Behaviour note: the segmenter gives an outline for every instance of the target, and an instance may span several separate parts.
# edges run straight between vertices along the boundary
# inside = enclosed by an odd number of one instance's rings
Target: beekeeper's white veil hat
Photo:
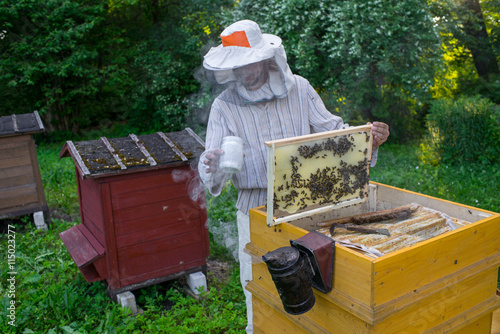
[[[285,97],[292,88],[294,84],[294,80],[293,75],[287,63],[286,54],[280,38],[274,35],[262,33],[257,23],[249,20],[243,20],[234,23],[227,27],[221,34],[222,44],[216,47],[211,48],[209,52],[205,55],[203,65],[208,70],[214,71],[215,77],[219,84],[224,84],[233,82],[238,85],[233,69],[265,60],[273,60],[277,66],[272,66],[269,72],[268,86],[276,98],[280,98]],[[240,94],[245,89],[241,87],[237,87]]]

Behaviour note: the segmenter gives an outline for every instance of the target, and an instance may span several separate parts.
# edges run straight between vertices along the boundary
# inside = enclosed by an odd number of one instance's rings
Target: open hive
[[[253,294],[254,332],[259,333],[421,333],[490,333],[492,314],[500,305],[500,298],[497,294],[498,269],[500,265],[500,214],[369,181],[366,192],[355,192],[355,196],[339,202],[309,203],[302,211],[300,204],[288,211],[272,205],[250,209],[250,243],[246,245],[246,251],[255,256],[252,268],[253,280],[245,287]],[[336,229],[332,237],[336,241],[333,267],[332,290],[326,293],[313,288],[316,302],[310,311],[298,316],[288,314],[284,309],[278,292],[266,264],[259,258],[315,231],[330,233],[326,223],[349,219],[356,216],[394,209],[410,205],[416,209],[406,218],[385,219],[368,225],[372,228],[387,228],[392,236],[372,234],[367,235]],[[277,157],[275,150],[268,160],[268,204],[272,203],[279,186],[274,183],[292,175],[292,154],[286,154],[281,161],[271,160]],[[308,161],[312,163],[327,162],[321,156]],[[311,173],[300,173],[308,176],[322,166],[315,166]]]
[[[444,213],[439,211],[424,207],[416,203],[412,203],[411,205],[399,208],[404,208],[408,207],[412,210],[407,217],[384,219],[377,222],[361,224],[359,226],[369,227],[371,229],[386,229],[391,235],[377,234],[370,234],[342,229],[337,229],[332,232],[329,227],[321,227],[317,231],[331,238],[337,243],[360,251],[372,257],[379,257],[390,253],[416,244],[469,224],[470,222],[451,217]],[[351,220],[356,221],[354,216]],[[327,225],[324,223],[319,225]]]

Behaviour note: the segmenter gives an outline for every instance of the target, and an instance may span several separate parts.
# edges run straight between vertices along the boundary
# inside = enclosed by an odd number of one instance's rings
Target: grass
[[[221,333],[243,333],[246,324],[243,292],[239,282],[239,272],[234,256],[235,220],[235,189],[229,185],[219,198],[208,197],[208,216],[212,257],[229,263],[233,266],[226,281],[214,279],[209,286],[209,292],[199,300],[186,296],[179,280],[155,285],[134,292],[139,306],[144,310],[143,314],[133,316],[108,299],[104,282],[87,283],[77,269],[57,234],[79,223],[79,210],[73,163],[71,157],[59,160],[58,155],[63,144],[42,144],[37,149],[45,192],[49,206],[54,211],[53,222],[48,231],[36,230],[29,216],[21,217],[25,223],[15,223],[16,271],[15,297],[17,329],[8,325],[7,308],[10,304],[8,279],[12,276],[4,264],[0,275],[1,287],[0,333]],[[500,177],[499,165],[464,164],[455,166],[434,166],[421,163],[417,146],[387,145],[380,148],[378,165],[371,170],[371,180],[496,212],[500,211],[498,188]],[[0,242],[2,249],[8,249],[8,235],[2,234]],[[1,263],[7,263],[6,252],[2,252]]]
[[[409,190],[479,208],[496,212],[500,212],[500,197],[498,191],[500,184],[500,163],[492,164],[472,163],[466,163],[454,165],[432,165],[423,163],[420,158],[420,152],[417,146],[404,146],[387,144],[380,148],[378,160],[376,166],[370,170],[370,180]]]

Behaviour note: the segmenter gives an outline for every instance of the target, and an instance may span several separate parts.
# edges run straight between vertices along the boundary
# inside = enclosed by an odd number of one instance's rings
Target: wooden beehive
[[[254,256],[253,279],[246,287],[253,295],[254,329],[256,333],[436,333],[490,333],[492,314],[494,310],[500,307],[500,298],[496,293],[497,289],[498,269],[500,265],[500,214],[431,197],[370,181],[368,185],[368,193],[364,200],[348,207],[337,207],[332,210],[322,210],[315,207],[312,215],[292,216],[287,222],[287,215],[280,216],[278,225],[268,227],[270,221],[277,221],[277,217],[269,217],[269,206],[250,209],[251,241],[245,249]],[[333,269],[332,290],[326,293],[314,289],[316,302],[311,310],[299,316],[288,314],[284,309],[278,292],[262,256],[281,247],[290,246],[290,241],[298,239],[319,228],[323,222],[365,213],[395,208],[414,203],[469,223],[456,229],[376,258],[336,243]],[[278,169],[281,162],[276,162]]]
[[[247,245],[247,250],[258,257],[278,248],[290,245],[290,240],[298,239],[316,228],[317,222],[356,214],[389,209],[415,202],[472,223],[452,231],[375,259],[344,246],[336,245],[332,291],[326,294],[315,290],[316,304],[311,311],[299,316],[290,315],[285,312],[271,277],[265,264],[258,261],[253,264],[253,280],[246,288],[253,293],[255,333],[363,333],[490,333],[492,312],[500,306],[500,297],[496,295],[498,272],[500,264],[500,214],[423,195],[377,183],[371,182],[369,200],[357,206],[336,210],[330,213],[269,227],[264,206],[250,210],[251,243]]]
[[[208,232],[206,226],[206,209],[204,193],[197,172],[193,167],[204,149],[204,143],[190,128],[179,132],[161,133],[138,136],[132,134],[127,137],[79,142],[67,142],[60,153],[60,157],[70,156],[75,160],[81,218],[81,224],[61,233],[60,236],[76,264],[88,282],[105,280],[112,297],[121,292],[179,277],[196,271],[206,271],[206,259],[209,254]]]
[[[36,151],[36,147],[32,134],[43,132],[44,128],[43,124],[37,112],[31,113],[0,117],[0,219],[43,211],[47,221],[49,218],[49,212],[44,193]]]

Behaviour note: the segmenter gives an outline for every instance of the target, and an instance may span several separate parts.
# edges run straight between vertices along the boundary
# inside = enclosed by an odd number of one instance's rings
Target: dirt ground
[[[219,259],[213,259],[209,258],[207,261],[207,285],[209,286],[215,281],[220,283],[224,283],[228,281],[231,275],[232,269],[232,264],[218,260]]]

